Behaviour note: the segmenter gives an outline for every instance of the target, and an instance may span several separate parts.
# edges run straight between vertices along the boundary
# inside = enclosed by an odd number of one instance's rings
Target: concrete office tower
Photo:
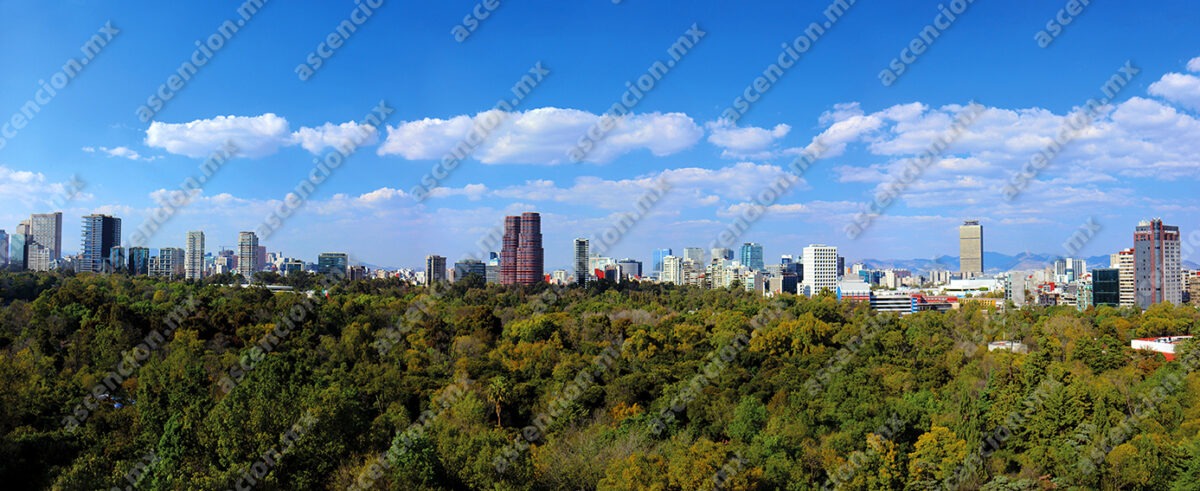
[[[336,253],[331,252],[318,254],[317,273],[325,275],[335,275],[339,278],[348,278],[349,272],[348,254],[344,253]]]
[[[663,271],[660,280],[663,283],[668,283],[678,285],[684,284],[684,265],[685,259],[673,256],[668,256],[663,259]]]
[[[36,271],[49,271],[53,262],[61,259],[62,223],[62,212],[46,214],[32,214],[29,224],[29,234],[31,239],[27,251],[29,263],[28,269]]]
[[[426,259],[425,286],[431,286],[437,283],[446,282],[446,258],[438,255],[428,255]]]
[[[651,276],[655,278],[659,278],[663,270],[663,258],[673,255],[672,249],[668,248],[662,248],[653,250],[651,270]]]
[[[1180,234],[1177,226],[1165,226],[1160,219],[1139,222],[1134,235],[1134,250],[1136,293],[1136,304],[1144,309],[1154,304],[1165,302],[1176,304],[1182,303]]]
[[[685,260],[691,260],[696,265],[705,264],[704,257],[704,249],[697,247],[685,247],[682,259]]]
[[[587,283],[590,271],[588,268],[589,244],[589,240],[584,238],[578,238],[574,240],[574,267],[575,283],[582,285]]]
[[[517,253],[519,246],[521,219],[517,216],[506,216],[504,223],[504,234],[502,238],[502,246],[500,258],[500,283],[504,285],[516,284],[517,258]]]
[[[808,295],[812,296],[820,293],[824,288],[836,293],[838,276],[837,267],[837,247],[815,244],[804,248],[802,253],[804,268],[804,275],[802,287]]]
[[[121,219],[106,215],[98,214],[83,216],[83,230],[81,252],[82,259],[77,269],[78,272],[110,273],[118,269],[116,265],[110,264],[108,260],[114,247],[119,247],[121,243]]]
[[[730,262],[733,258],[733,250],[729,248],[712,248],[710,252],[711,254],[711,262],[715,263],[718,259],[722,259]]]
[[[238,244],[238,258],[237,273],[247,279],[251,279],[256,271],[255,266],[258,262],[257,256],[259,251],[258,236],[253,232],[240,232]]]
[[[763,249],[762,245],[757,243],[747,242],[742,245],[740,252],[740,260],[742,265],[754,271],[761,271],[765,270],[765,266],[763,256]]]
[[[1114,267],[1118,269],[1119,281],[1119,305],[1123,307],[1136,305],[1136,277],[1134,248],[1127,248],[1113,255],[1117,257]]]
[[[185,278],[189,280],[198,280],[203,279],[205,270],[205,235],[203,231],[188,231],[186,237],[185,270]]]
[[[960,272],[964,278],[969,278],[981,276],[984,270],[983,259],[983,234],[982,227],[977,220],[967,220],[959,227],[960,247]]]

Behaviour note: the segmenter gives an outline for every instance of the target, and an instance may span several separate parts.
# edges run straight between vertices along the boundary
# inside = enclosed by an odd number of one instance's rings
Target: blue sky
[[[0,227],[11,231],[27,214],[59,210],[66,214],[65,250],[77,251],[79,216],[98,211],[123,217],[126,242],[166,194],[197,173],[204,157],[230,137],[242,152],[207,181],[202,191],[148,240],[151,247],[182,247],[186,230],[205,229],[210,249],[235,243],[238,230],[255,230],[337,142],[382,100],[395,112],[264,244],[271,250],[311,260],[321,251],[345,251],[361,263],[418,267],[429,253],[462,258],[509,213],[541,211],[548,270],[568,266],[572,238],[601,235],[660,178],[673,188],[608,251],[611,256],[649,259],[654,247],[708,246],[816,137],[835,145],[738,240],[763,243],[767,259],[798,253],[808,243],[838,244],[847,258],[917,258],[956,253],[956,226],[966,217],[983,220],[987,251],[1064,253],[1063,243],[1091,217],[1102,229],[1079,255],[1103,255],[1129,245],[1136,220],[1158,216],[1190,233],[1198,228],[1196,184],[1200,160],[1200,10],[1184,0],[1140,5],[1096,2],[1087,7],[1044,49],[1033,38],[1068,2],[974,2],[889,87],[878,74],[939,14],[939,1],[858,2],[830,27],[735,124],[719,122],[723,112],[812,21],[824,22],[827,2],[504,1],[461,43],[451,33],[477,2],[386,2],[305,82],[295,70],[357,5],[353,1],[267,2],[147,124],[136,112],[226,19],[238,20],[238,2],[130,2],[4,0],[0,13],[0,124],[9,120],[107,21],[119,31],[96,57],[0,148]],[[476,116],[492,108],[539,61],[550,72],[494,132],[422,202],[410,191],[470,129]],[[620,96],[694,24],[705,33],[583,163],[571,163],[565,153]],[[1140,71],[1011,203],[1000,191],[1030,158],[1050,143],[1069,112],[1093,98],[1128,59]],[[856,238],[847,237],[846,225],[973,101],[983,108],[981,115]],[[87,184],[72,202],[53,201],[74,175]]]

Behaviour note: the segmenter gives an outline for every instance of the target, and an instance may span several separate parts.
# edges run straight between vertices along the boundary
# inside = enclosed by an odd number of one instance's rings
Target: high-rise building
[[[126,249],[122,246],[115,246],[112,247],[108,256],[106,259],[107,263],[111,268],[111,272],[127,272],[127,260]]]
[[[29,257],[28,269],[36,271],[49,271],[53,263],[61,259],[62,250],[61,246],[62,240],[62,212],[57,212],[46,214],[33,214],[29,222],[29,233],[31,240],[27,245]]]
[[[1136,305],[1136,281],[1135,256],[1133,248],[1127,248],[1116,253],[1117,261],[1114,266],[1119,270],[1119,305],[1123,307],[1132,306]]]
[[[684,275],[683,264],[685,259],[673,256],[668,256],[663,259],[663,271],[660,280],[663,283],[669,283],[681,286],[684,282]]]
[[[671,248],[661,248],[653,250],[652,261],[651,275],[656,278],[660,276],[663,270],[663,258],[673,255]]]
[[[500,284],[514,284],[531,285],[544,281],[544,251],[542,245],[542,235],[540,231],[540,214],[533,212],[527,212],[519,216],[509,216],[505,218],[505,229],[502,241],[502,248],[500,260]]]
[[[504,233],[502,237],[502,247],[500,257],[500,283],[505,285],[516,284],[517,260],[517,253],[520,243],[521,220],[519,216],[506,216],[504,222]]]
[[[119,247],[121,243],[121,219],[107,215],[97,214],[83,216],[83,230],[81,254],[82,258],[77,270],[81,272],[104,273],[110,273],[119,268],[108,262],[113,247]]]
[[[632,279],[635,278],[640,278],[642,275],[642,262],[629,258],[617,260],[617,264],[623,277]]]
[[[589,245],[589,240],[584,238],[576,238],[574,241],[574,266],[575,282],[581,285],[586,284],[590,271],[588,267]]]
[[[205,270],[205,235],[203,231],[188,231],[186,237],[185,278],[189,280],[198,280],[203,279]]]
[[[982,227],[978,220],[967,220],[959,227],[960,249],[960,272],[964,278],[969,278],[981,276],[984,270],[983,259],[983,234]]]
[[[9,266],[9,235],[2,229],[0,229],[0,269]]]
[[[757,243],[747,242],[742,245],[740,253],[740,261],[742,265],[754,271],[761,271],[765,270],[765,266],[763,256],[763,249],[762,245]]]
[[[150,258],[149,265],[149,270],[150,276],[168,278],[176,278],[182,276],[185,272],[185,260],[186,254],[183,248],[161,248],[158,256]]]
[[[461,282],[470,275],[474,275],[478,276],[480,280],[486,280],[486,264],[480,260],[467,258],[454,263],[454,278],[455,282]]]
[[[255,271],[265,271],[267,264],[267,247],[259,245],[257,249],[255,259]]]
[[[431,286],[434,284],[446,281],[446,258],[438,255],[428,255],[426,259],[425,286]]]
[[[1116,307],[1120,305],[1120,273],[1119,269],[1109,268],[1099,268],[1092,270],[1092,293],[1093,299],[1092,304],[1098,307],[1104,305]]]
[[[705,252],[703,248],[695,247],[685,247],[682,259],[685,260],[690,260],[697,264],[705,264],[704,257],[705,259]]]
[[[544,282],[544,251],[542,245],[542,235],[540,229],[540,214],[533,212],[526,212],[521,215],[521,226],[517,262],[517,271],[516,280],[518,284],[529,285]]]
[[[1182,303],[1180,234],[1177,226],[1165,226],[1160,219],[1139,222],[1134,237],[1134,250],[1136,293],[1136,304],[1143,309],[1155,304],[1165,302],[1176,304]]]
[[[148,275],[150,272],[150,249],[145,247],[130,247],[127,253],[128,267],[128,273],[131,275]]]
[[[258,263],[259,244],[257,235],[253,232],[246,231],[239,233],[238,250],[238,260],[237,273],[247,279],[251,279],[257,270],[255,268]]]
[[[838,251],[836,246],[830,246],[815,244],[804,248],[803,253],[804,275],[802,288],[810,296],[815,295],[826,289],[832,292],[836,292],[838,275],[837,268]]]
[[[28,264],[28,248],[27,244],[30,240],[28,233],[29,226],[28,221],[22,221],[18,226],[13,234],[9,238],[9,265],[18,271],[26,269]]]
[[[317,273],[324,275],[335,275],[340,278],[346,278],[349,273],[349,263],[348,254],[342,253],[327,252],[319,254],[317,265]]]
[[[733,259],[733,250],[729,248],[712,248],[710,252],[711,252],[711,262],[715,263],[720,259],[730,261]]]

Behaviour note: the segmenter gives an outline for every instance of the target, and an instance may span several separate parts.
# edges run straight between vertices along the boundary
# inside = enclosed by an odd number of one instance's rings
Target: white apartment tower
[[[185,269],[185,278],[189,280],[199,280],[204,277],[205,255],[205,235],[203,231],[190,231],[187,233],[186,246]]]
[[[813,244],[803,249],[804,278],[801,289],[811,296],[819,294],[824,288],[836,293],[838,273],[837,263],[838,251],[836,246],[829,246],[818,244]]]

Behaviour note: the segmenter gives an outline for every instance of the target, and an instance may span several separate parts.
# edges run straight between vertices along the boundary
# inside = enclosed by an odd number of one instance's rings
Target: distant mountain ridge
[[[1012,255],[994,252],[985,252],[983,259],[986,273],[992,274],[1018,270],[1033,270],[1042,269],[1053,264],[1062,255],[1023,253]],[[959,256],[942,255],[931,259],[895,259],[887,260],[867,259],[860,261],[869,269],[906,269],[916,272],[926,272],[937,269],[958,270]],[[1082,258],[1087,261],[1088,270],[1109,267],[1111,257],[1107,255]],[[1200,269],[1200,264],[1190,261],[1184,261],[1183,266],[1188,269],[1195,270]]]

